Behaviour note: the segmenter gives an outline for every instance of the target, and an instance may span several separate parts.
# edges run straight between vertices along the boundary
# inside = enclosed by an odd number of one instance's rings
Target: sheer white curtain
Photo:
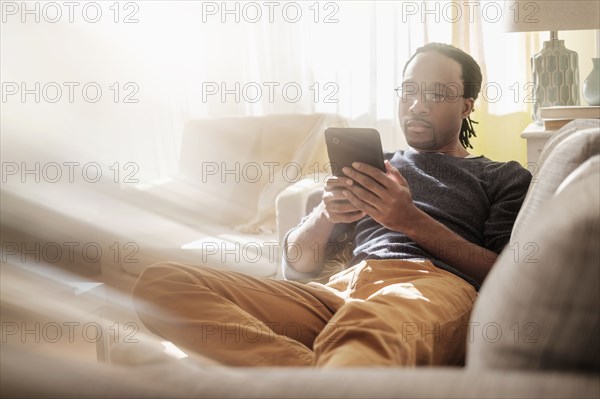
[[[327,112],[340,114],[358,126],[373,126],[381,131],[385,147],[390,150],[405,145],[397,120],[397,99],[393,90],[399,83],[403,66],[413,52],[425,43],[435,41],[455,44],[474,56],[481,66],[484,74],[483,92],[476,106],[485,112],[497,115],[527,111],[529,91],[527,67],[532,50],[540,47],[536,34],[526,36],[530,41],[523,41],[523,35],[506,34],[502,30],[502,19],[515,16],[508,13],[502,1],[459,2],[445,0],[424,2],[406,1],[344,1],[296,2],[300,7],[289,7],[287,14],[282,11],[287,3],[283,2],[273,13],[273,23],[266,21],[266,7],[261,8],[263,15],[259,23],[248,22],[255,15],[250,5],[244,20],[244,3],[239,3],[239,23],[221,7],[216,15],[204,15],[207,21],[199,26],[203,39],[201,48],[206,58],[205,76],[196,75],[195,91],[190,93],[186,116],[199,117],[210,115],[256,115],[286,112]],[[202,83],[215,90],[215,85],[222,85],[216,94],[211,95],[202,90]],[[196,15],[203,12],[198,4],[190,4],[190,15]],[[240,92],[239,103],[233,94],[223,95],[223,88]],[[291,21],[297,8],[303,13],[296,23]],[[227,10],[236,10],[232,4]]]
[[[204,36],[213,38],[205,41],[203,49],[212,64],[201,82],[212,82],[225,85],[227,89],[233,89],[238,82],[244,95],[244,86],[250,90],[237,103],[232,94],[207,96],[203,107],[190,106],[190,114],[201,116],[197,111],[201,109],[208,114],[246,114],[255,115],[285,112],[327,112],[340,114],[357,125],[374,126],[383,129],[385,145],[391,148],[399,145],[400,134],[396,123],[397,101],[393,88],[399,84],[403,65],[414,50],[428,41],[451,41],[451,25],[442,23],[422,23],[419,15],[405,15],[411,9],[399,2],[377,1],[350,1],[334,2],[322,1],[318,2],[298,2],[302,15],[298,22],[289,22],[291,11],[287,15],[274,11],[274,23],[249,23],[242,20],[237,25],[229,15],[225,24],[219,17],[211,17],[202,27]],[[252,101],[256,96],[253,86],[262,88],[262,95],[259,101]],[[269,97],[269,84],[274,84],[273,97]],[[194,98],[201,97],[201,93],[196,92]]]
[[[387,150],[404,146],[396,118],[397,100],[393,88],[400,84],[403,65],[417,47],[431,41],[455,43],[474,55],[484,67],[486,80],[494,83],[488,97],[500,86],[502,96],[485,105],[489,112],[500,113],[524,110],[527,105],[523,100],[529,43],[523,42],[522,36],[502,34],[500,22],[494,20],[495,5],[484,12],[485,0],[467,9],[464,2],[438,1],[351,1],[267,2],[146,1],[142,2],[99,3],[104,17],[94,24],[81,17],[81,8],[75,10],[73,23],[69,21],[65,9],[59,22],[48,22],[42,14],[38,23],[30,16],[5,14],[2,26],[2,81],[32,86],[36,83],[58,82],[63,88],[63,98],[55,103],[19,100],[18,95],[3,99],[2,126],[3,141],[20,141],[73,157],[136,162],[141,166],[137,177],[144,181],[171,174],[176,170],[181,135],[185,122],[193,118],[220,116],[318,112],[338,113],[358,126],[372,126],[380,129]],[[64,82],[95,82],[103,88],[103,100],[93,104],[76,97],[74,102],[67,101]],[[114,100],[115,82],[121,98]]]

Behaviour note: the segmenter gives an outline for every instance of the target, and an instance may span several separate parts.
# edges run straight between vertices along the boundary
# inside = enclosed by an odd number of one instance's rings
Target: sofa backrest
[[[504,250],[482,286],[470,320],[470,333],[467,349],[467,368],[480,370],[484,368],[527,369],[598,372],[600,368],[600,318],[600,157],[595,155],[572,173],[558,192],[540,206],[535,218],[524,224],[518,240]]]
[[[540,206],[552,196],[564,179],[586,160],[600,152],[600,120],[585,120],[581,123],[577,120],[567,125],[556,134],[559,135],[547,143],[542,152],[539,171],[533,177],[525,199],[514,225],[508,247],[513,245],[520,240],[520,235],[528,235],[526,228],[532,224],[539,217],[538,213]],[[576,131],[572,129],[582,126],[582,129]]]
[[[543,164],[544,164],[550,153],[554,152],[555,148],[568,137],[577,132],[588,129],[600,127],[600,119],[575,119],[564,126],[549,138],[547,142],[544,146],[540,155],[539,161],[536,169],[539,170]]]
[[[345,122],[339,116],[324,114],[280,114],[254,117],[230,117],[199,119],[188,122],[184,130],[179,169],[179,178],[202,189],[212,200],[210,204],[197,205],[207,207],[225,223],[245,228],[248,232],[275,226],[274,209],[276,194],[289,185],[304,177],[324,169],[327,162],[326,148],[324,143],[323,132],[327,126],[344,126]]]

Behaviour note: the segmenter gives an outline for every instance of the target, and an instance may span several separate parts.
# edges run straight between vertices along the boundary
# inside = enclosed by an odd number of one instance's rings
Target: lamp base
[[[578,56],[576,52],[567,49],[564,45],[564,41],[557,39],[556,32],[551,32],[551,40],[544,42],[542,50],[531,58],[534,86],[534,95],[533,118],[538,124],[542,124],[543,122],[540,116],[540,108],[554,106],[575,106],[580,104],[579,99],[579,79]]]

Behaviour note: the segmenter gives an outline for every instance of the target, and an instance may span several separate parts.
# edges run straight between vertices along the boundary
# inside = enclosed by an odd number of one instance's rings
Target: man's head
[[[405,66],[403,72],[403,80],[400,92],[399,118],[407,141],[410,146],[420,151],[445,152],[460,156],[466,155],[465,147],[472,148],[468,139],[475,135],[469,115],[473,110],[474,102],[481,88],[482,78],[480,67],[472,57],[454,46],[438,43],[431,43],[418,49]]]

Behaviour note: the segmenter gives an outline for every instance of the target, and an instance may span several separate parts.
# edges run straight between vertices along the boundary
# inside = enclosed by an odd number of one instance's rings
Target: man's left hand
[[[351,203],[370,216],[376,221],[390,230],[402,231],[416,214],[417,210],[413,202],[409,186],[397,168],[393,167],[390,162],[385,160],[386,174],[376,167],[363,163],[354,163],[352,168],[343,168],[343,173],[361,186],[348,182],[343,193]]]

